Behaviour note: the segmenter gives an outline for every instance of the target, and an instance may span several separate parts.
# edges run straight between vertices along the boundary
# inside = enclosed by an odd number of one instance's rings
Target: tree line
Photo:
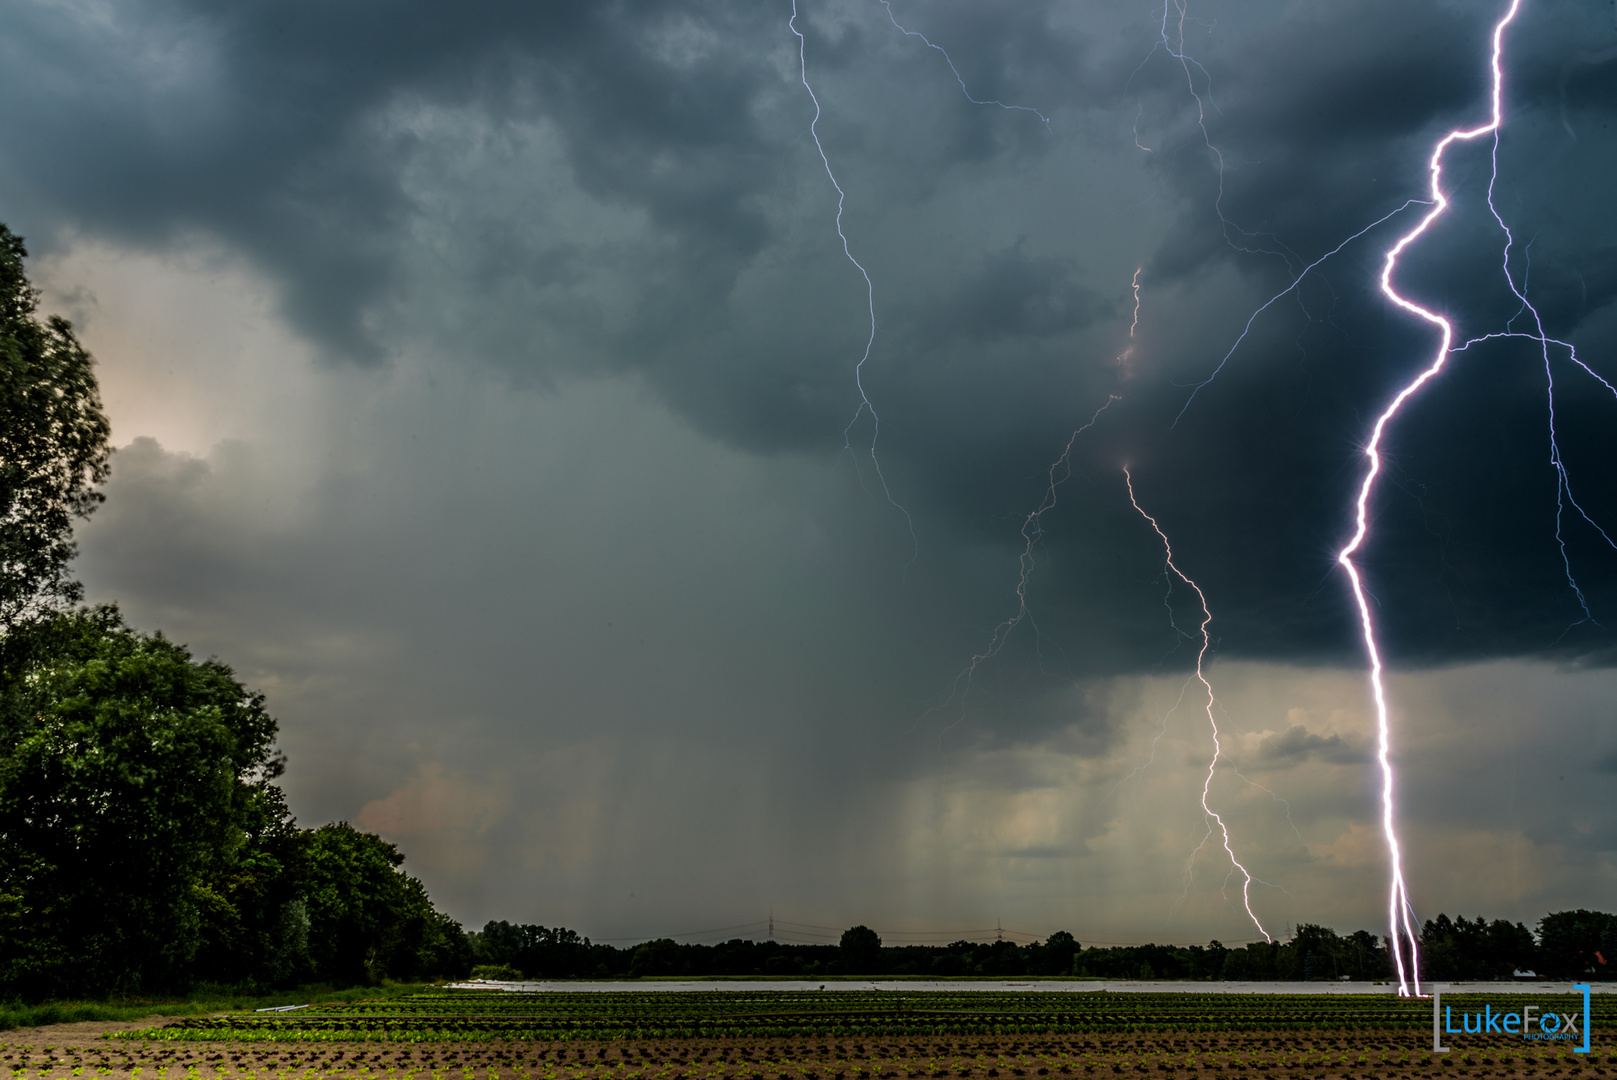
[[[1387,980],[1393,973],[1385,939],[1363,930],[1345,936],[1320,925],[1301,924],[1286,942],[1256,942],[1232,949],[1215,940],[1206,945],[1083,946],[1065,930],[1034,943],[957,941],[943,946],[883,945],[877,932],[860,925],[847,930],[837,945],[737,939],[718,944],[683,944],[667,938],[621,947],[593,942],[569,929],[491,921],[470,936],[480,975],[493,978],[566,979],[658,976],[811,978],[823,976],[913,977],[1015,977],[1062,976],[1081,978],[1239,981]],[[1510,980],[1519,972],[1555,979],[1610,980],[1617,972],[1617,915],[1579,910],[1544,915],[1536,935],[1520,923],[1440,916],[1424,924],[1420,955],[1424,980]]]
[[[38,317],[38,294],[25,277],[23,241],[0,224],[0,996],[33,999],[185,991],[207,982],[241,988],[372,984],[385,979],[458,978],[474,970],[539,978],[760,975],[1080,976],[1176,979],[1386,978],[1385,944],[1364,930],[1345,937],[1321,926],[1302,926],[1288,942],[1245,945],[1084,947],[1065,931],[1033,944],[956,942],[945,946],[885,946],[869,927],[853,927],[834,946],[739,940],[705,946],[660,939],[626,947],[594,943],[570,930],[493,921],[472,934],[436,908],[393,844],[344,823],[299,828],[277,783],[287,766],[263,695],[250,690],[218,659],[196,660],[184,646],[130,626],[113,606],[83,607],[83,589],[70,575],[73,523],[96,510],[110,466],[109,430],[90,358],[64,319]],[[1522,924],[1441,917],[1426,924],[1421,946],[1428,978],[1497,978],[1525,968],[1558,978],[1606,978],[1617,955],[1617,916],[1578,910],[1547,915],[1534,936]]]

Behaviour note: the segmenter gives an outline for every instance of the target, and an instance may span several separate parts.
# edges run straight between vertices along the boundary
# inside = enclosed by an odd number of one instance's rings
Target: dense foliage
[[[1617,915],[1579,909],[1547,915],[1540,921],[1535,962],[1544,975],[1554,978],[1594,978],[1609,980],[1617,974]]]
[[[90,358],[63,318],[37,319],[37,294],[22,269],[26,250],[22,240],[0,224],[0,633],[54,604],[74,602],[83,591],[66,573],[75,549],[71,537],[73,519],[88,514],[103,498],[96,488],[108,475],[110,425],[102,409]]]
[[[58,614],[12,630],[8,662],[0,670],[0,985],[25,997],[173,990],[197,981],[283,985],[315,979],[338,986],[428,975],[464,975],[471,953],[461,928],[433,909],[421,882],[397,869],[404,858],[390,843],[342,824],[299,830],[273,782],[284,766],[273,746],[277,730],[260,694],[250,692],[218,660],[194,661],[184,647],[127,627],[112,607]]]
[[[81,993],[181,982],[232,907],[224,894],[244,854],[243,822],[268,798],[266,788],[281,766],[271,747],[276,729],[259,695],[248,694],[218,662],[194,663],[181,646],[125,628],[112,608],[60,616],[31,626],[26,660],[0,670],[0,869],[0,979],[23,992]]]

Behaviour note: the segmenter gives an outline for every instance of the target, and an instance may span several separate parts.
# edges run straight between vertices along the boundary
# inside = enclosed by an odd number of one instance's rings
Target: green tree
[[[1617,915],[1579,909],[1547,914],[1539,921],[1538,940],[1538,973],[1556,979],[1610,979],[1616,958],[1608,954],[1603,947],[1610,948],[1617,925]]]
[[[196,962],[197,977],[216,983],[237,983],[246,980],[272,986],[291,986],[313,977],[308,941],[309,917],[302,891],[306,877],[305,831],[297,828],[279,787],[267,784],[257,787],[246,804],[241,826],[244,842],[215,890],[227,902],[204,927],[204,941]]]
[[[685,974],[681,946],[671,939],[664,938],[646,942],[634,950],[629,974],[634,977],[681,974]]]
[[[1303,923],[1298,925],[1292,940],[1287,947],[1293,952],[1294,976],[1309,981],[1324,979],[1335,979],[1341,972],[1341,960],[1344,949],[1344,941],[1331,929],[1320,925]]]
[[[857,975],[870,975],[879,974],[881,954],[881,940],[876,932],[865,926],[859,925],[845,931],[840,938],[840,963],[845,973]]]
[[[67,320],[53,316],[42,323],[37,317],[38,295],[23,273],[26,249],[22,240],[0,224],[0,636],[27,619],[78,600],[83,589],[67,575],[75,550],[71,535],[73,518],[87,516],[104,497],[95,489],[108,475],[110,426],[102,409],[91,357],[77,341]]]
[[[12,632],[28,641],[0,671],[0,982],[21,994],[88,994],[168,988],[185,984],[208,939],[235,932],[243,920],[231,901],[251,818],[274,812],[270,783],[283,767],[274,745],[277,729],[260,695],[248,692],[218,661],[194,662],[185,647],[125,627],[115,607],[53,616]]]
[[[472,947],[458,923],[433,909],[423,883],[399,869],[405,858],[396,845],[341,821],[304,833],[304,893],[308,924],[308,950],[316,976],[335,985],[377,984],[385,977],[464,976],[473,963]]]
[[[1068,974],[1072,971],[1074,960],[1080,949],[1080,944],[1071,933],[1064,931],[1057,931],[1048,938],[1041,951],[1039,973],[1050,975]]]

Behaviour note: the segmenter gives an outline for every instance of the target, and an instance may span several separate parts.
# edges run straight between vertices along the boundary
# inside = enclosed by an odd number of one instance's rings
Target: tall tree
[[[458,923],[433,908],[422,882],[400,869],[405,857],[392,843],[339,821],[304,833],[305,879],[302,883],[307,911],[309,954],[318,979],[339,985],[374,984],[387,977],[464,976],[472,965],[471,947]]]
[[[194,662],[183,646],[127,628],[114,608],[98,608],[38,620],[27,630],[33,644],[27,661],[0,667],[0,985],[28,996],[164,989],[186,984],[204,944],[242,922],[232,899],[254,820],[283,813],[271,783],[283,765],[273,746],[277,729],[260,695],[249,692],[217,661]]]
[[[1539,921],[1539,973],[1555,979],[1610,979],[1617,964],[1617,956],[1609,952],[1617,942],[1617,914],[1578,909],[1547,914]]]
[[[881,939],[875,931],[863,925],[857,925],[843,932],[839,945],[841,965],[846,973],[856,975],[873,975],[879,973],[881,954]]]
[[[91,357],[79,343],[67,321],[54,315],[43,322],[37,317],[38,293],[24,274],[25,246],[22,239],[0,224],[0,634],[41,611],[71,603],[82,597],[82,588],[68,576],[68,565],[76,551],[71,537],[73,518],[88,515],[103,498],[96,487],[108,478],[110,426],[101,405]]]

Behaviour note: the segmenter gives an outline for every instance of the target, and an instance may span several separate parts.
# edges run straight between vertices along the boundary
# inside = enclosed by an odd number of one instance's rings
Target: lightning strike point
[[[1209,628],[1212,618],[1205,595],[1197,583],[1186,575],[1175,563],[1170,541],[1155,518],[1142,508],[1136,497],[1129,468],[1125,464],[1123,471],[1131,505],[1151,526],[1163,544],[1166,570],[1196,593],[1203,617],[1199,627],[1200,647],[1196,656],[1195,679],[1201,683],[1206,697],[1205,710],[1212,736],[1214,751],[1209,763],[1201,794],[1201,804],[1208,827],[1208,834],[1193,852],[1186,868],[1187,876],[1197,856],[1211,836],[1214,823],[1218,828],[1224,849],[1232,865],[1232,875],[1236,870],[1243,876],[1242,899],[1246,914],[1267,941],[1272,943],[1273,939],[1251,908],[1250,890],[1254,877],[1235,855],[1227,825],[1222,817],[1210,805],[1210,789],[1222,752],[1221,735],[1215,712],[1217,704],[1212,686],[1204,671],[1206,658],[1211,646]]]
[[[1386,253],[1380,280],[1381,290],[1393,304],[1433,326],[1439,333],[1439,345],[1431,362],[1395,395],[1376,420],[1364,451],[1369,463],[1355,503],[1355,531],[1336,558],[1347,573],[1359,615],[1363,640],[1370,663],[1369,679],[1377,715],[1378,739],[1377,757],[1382,779],[1382,823],[1389,854],[1390,872],[1388,911],[1393,956],[1398,977],[1400,996],[1420,995],[1417,927],[1403,872],[1402,852],[1396,827],[1394,771],[1391,762],[1391,717],[1383,678],[1384,670],[1368,593],[1354,556],[1364,546],[1369,532],[1368,504],[1381,470],[1380,448],[1384,433],[1403,405],[1442,370],[1450,353],[1455,331],[1449,319],[1399,294],[1392,281],[1402,253],[1420,238],[1445,211],[1450,203],[1442,187],[1443,158],[1452,144],[1498,133],[1502,125],[1502,54],[1504,33],[1519,11],[1523,0],[1513,0],[1493,29],[1491,56],[1491,112],[1489,122],[1475,128],[1451,130],[1434,145],[1429,160],[1431,209],[1412,230],[1403,235]]]

